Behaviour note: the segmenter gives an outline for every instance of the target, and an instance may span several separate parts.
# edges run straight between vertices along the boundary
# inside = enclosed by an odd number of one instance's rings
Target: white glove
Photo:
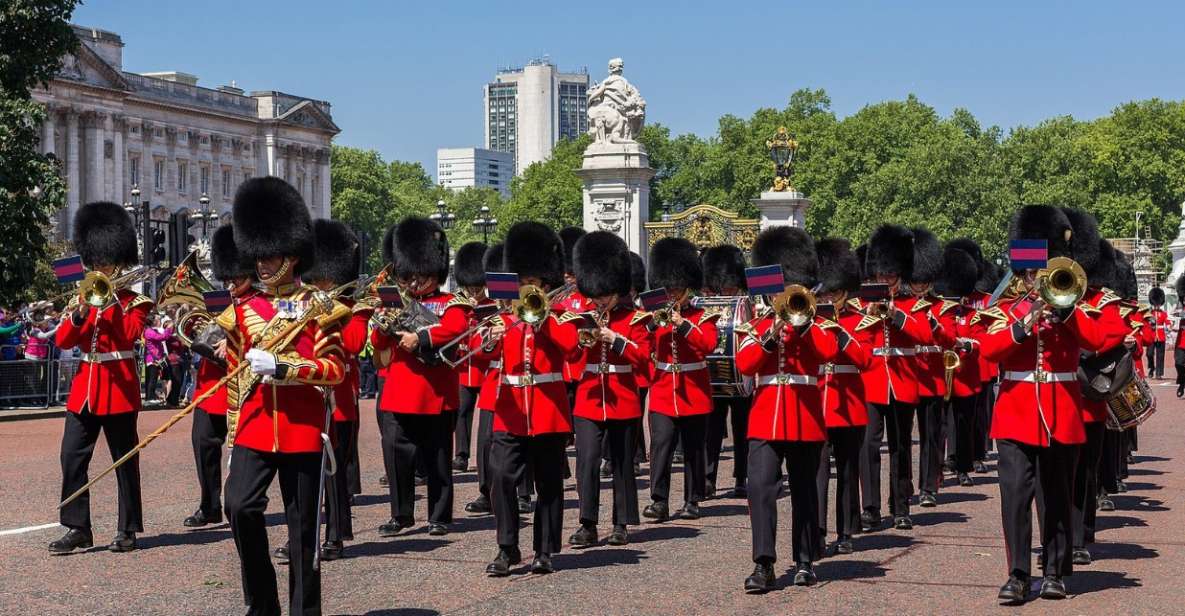
[[[257,349],[251,349],[245,354],[245,358],[249,361],[253,372],[259,375],[270,376],[276,374],[277,362],[276,357],[271,353]]]

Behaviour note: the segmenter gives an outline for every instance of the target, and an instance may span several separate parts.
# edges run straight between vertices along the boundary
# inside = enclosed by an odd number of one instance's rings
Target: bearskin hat
[[[1152,306],[1158,307],[1164,305],[1166,299],[1165,290],[1158,286],[1149,290],[1148,301]],[[1134,268],[1131,272],[1134,278]],[[1178,286],[1181,284],[1178,281]]]
[[[353,230],[340,221],[318,219],[313,222],[315,242],[315,264],[302,277],[309,281],[328,281],[337,286],[357,279],[360,271],[361,258],[359,241]]]
[[[651,289],[666,288],[675,288],[698,289],[702,288],[704,279],[702,266],[695,246],[688,239],[669,237],[658,240],[651,248],[649,256],[649,281]]]
[[[752,248],[752,261],[754,266],[781,265],[786,284],[799,284],[809,288],[817,285],[819,274],[819,265],[813,240],[804,230],[793,227],[780,226],[769,228],[761,232],[754,241]]]
[[[1009,240],[1027,239],[1048,241],[1048,258],[1063,257],[1073,257],[1071,246],[1074,230],[1068,218],[1062,210],[1056,207],[1043,205],[1026,205],[1016,212],[1011,221],[1009,231]]]
[[[234,199],[233,208],[234,241],[243,257],[252,262],[263,259],[278,257],[297,257],[299,261],[295,268],[295,274],[300,275],[312,268],[315,262],[314,236],[312,224],[307,207],[299,193],[295,188],[280,178],[269,176],[249,179],[240,185]]]
[[[1073,232],[1070,242],[1071,257],[1083,267],[1087,274],[1089,279],[1101,256],[1100,240],[1101,238],[1095,217],[1091,214],[1079,209],[1067,207],[1060,208],[1070,223]]]
[[[483,255],[482,264],[483,269],[487,272],[502,272],[504,268],[504,244],[499,242],[490,246]]]
[[[210,240],[210,247],[212,271],[215,280],[225,281],[244,276],[253,276],[256,270],[253,263],[242,258],[235,244],[232,224],[224,224],[217,228],[213,233]]]
[[[940,295],[951,297],[966,297],[975,291],[981,268],[973,255],[952,242],[947,245],[942,254],[942,268],[935,282],[935,291]]]
[[[911,277],[914,257],[913,232],[899,225],[885,224],[876,229],[869,240],[865,263],[865,273],[870,279],[882,275],[898,275],[903,280],[907,280]]]
[[[531,221],[524,221],[515,224],[509,231],[505,239],[502,272],[516,272],[520,278],[535,277],[551,288],[557,288],[563,285],[563,249],[561,241],[556,232],[542,223]]]
[[[702,253],[701,258],[704,275],[704,287],[718,293],[722,289],[734,288],[742,291],[746,289],[745,269],[746,263],[743,251],[738,247],[731,245],[719,245],[708,248]]]
[[[1120,251],[1116,251],[1117,259],[1116,263],[1120,282],[1121,289],[1116,290],[1124,299],[1136,300],[1139,295],[1138,284],[1133,265],[1127,255]],[[1163,290],[1161,290],[1162,298],[1163,304]]]
[[[563,265],[565,274],[574,274],[574,264],[573,259],[575,243],[587,233],[582,227],[570,226],[564,228],[559,231],[559,236],[563,245],[564,261]]]
[[[914,238],[913,263],[909,280],[913,283],[932,284],[941,273],[943,266],[943,249],[936,236],[930,231],[920,227],[915,227],[911,229]]]
[[[1177,301],[1185,306],[1185,274],[1177,278],[1174,287],[1177,294]]]
[[[646,265],[641,256],[635,252],[630,252],[631,270],[631,285],[633,293],[641,293],[647,289]]]
[[[865,243],[856,247],[853,251],[857,259],[859,267],[861,281],[867,280],[869,277],[867,273],[866,264],[868,245]]]
[[[477,241],[471,241],[461,246],[456,252],[454,259],[454,273],[456,284],[462,287],[479,287],[485,285],[484,257],[488,249],[485,243]]]
[[[975,290],[985,293],[992,294],[1004,275],[1005,271],[1002,267],[992,263],[984,261],[980,265],[980,275],[975,284]]]
[[[618,235],[605,231],[595,231],[584,235],[573,246],[573,268],[577,286],[580,293],[589,298],[616,295],[628,295],[632,287],[631,266],[628,245]]]
[[[1113,291],[1120,289],[1123,283],[1121,267],[1118,263],[1118,254],[1110,242],[1104,239],[1098,240],[1094,267],[1087,271],[1087,281],[1089,286],[1099,288],[1104,287]]]
[[[84,264],[91,268],[107,265],[126,267],[134,265],[138,262],[138,253],[135,226],[131,215],[120,206],[111,202],[93,202],[82,206],[74,215],[72,241]]]
[[[447,238],[443,229],[435,221],[420,217],[407,217],[397,224],[388,229],[383,241],[383,254],[385,259],[394,265],[394,272],[397,278],[405,278],[413,276],[435,276],[441,284],[448,278],[449,266],[449,251]]]
[[[826,238],[816,242],[815,248],[819,266],[821,293],[844,291],[851,293],[859,290],[861,284],[860,267],[856,254],[851,250],[849,240],[842,238]]]

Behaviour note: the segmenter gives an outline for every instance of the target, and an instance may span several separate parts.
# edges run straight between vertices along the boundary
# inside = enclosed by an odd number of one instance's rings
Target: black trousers
[[[753,438],[750,442],[748,491],[753,547],[753,562],[776,562],[777,499],[781,482],[781,469],[784,464],[790,483],[792,518],[792,547],[795,563],[811,563],[818,559],[819,529],[817,477],[823,443],[802,441],[768,441]]]
[[[63,500],[88,482],[88,468],[101,430],[104,436],[113,461],[121,457],[133,448],[138,441],[137,426],[138,413],[134,412],[98,416],[90,413],[85,408],[79,413],[66,412],[60,455],[60,460],[63,478],[61,496]],[[116,470],[118,493],[118,532],[143,532],[143,520],[139,456],[135,456]],[[88,490],[59,511],[60,524],[68,528],[92,531]]]
[[[245,602],[249,607],[249,614],[280,614],[276,576],[269,548],[264,514],[268,504],[267,490],[278,473],[288,532],[288,544],[291,560],[289,569],[289,614],[319,615],[321,611],[321,594],[320,573],[313,570],[316,527],[319,522],[316,508],[321,468],[321,453],[294,454],[262,452],[235,445],[226,485],[225,507],[240,562]]]
[[[1118,490],[1117,482],[1120,478],[1120,462],[1121,450],[1120,441],[1122,437],[1122,433],[1104,429],[1103,440],[1103,453],[1099,467],[1098,482],[1098,494],[1115,494]]]
[[[650,467],[651,497],[654,502],[667,502],[669,498],[674,447],[677,436],[682,441],[684,454],[683,472],[684,476],[684,502],[697,504],[704,499],[705,484],[706,432],[708,414],[674,417],[651,411],[649,415],[652,448]]]
[[[414,523],[415,472],[419,464],[426,471],[428,518],[429,523],[447,524],[452,522],[453,498],[453,485],[451,468],[454,413],[419,414],[380,412],[379,416],[382,447],[391,500],[391,518],[405,526]]]
[[[491,504],[496,520],[498,545],[507,548],[518,547],[520,518],[517,499],[518,486],[524,481],[528,465],[534,468],[534,485],[538,498],[533,520],[533,548],[536,553],[556,554],[561,550],[563,525],[563,472],[569,435],[565,432],[532,436],[518,436],[496,431],[491,438],[489,465],[491,476]]]
[[[753,400],[749,397],[729,397],[727,398],[713,398],[714,410],[709,416],[706,437],[706,473],[707,483],[713,486],[717,484],[718,467],[724,439],[730,424],[732,437],[734,466],[733,475],[736,485],[744,486],[747,476],[748,442],[747,434],[749,410]]]
[[[576,454],[576,476],[580,507],[580,523],[596,526],[599,516],[601,478],[599,470],[603,443],[607,447],[612,469],[613,504],[612,525],[635,525],[639,523],[637,485],[633,464],[636,442],[637,421],[633,419],[596,421],[576,416],[574,423]]]
[[[935,494],[941,486],[942,480],[942,419],[944,400],[940,396],[921,397],[917,408],[919,440],[918,465],[918,486],[920,491]]]
[[[982,461],[987,460],[987,453],[990,448],[990,434],[991,414],[995,400],[995,381],[983,382],[983,388],[978,396],[975,417],[973,447],[973,460]]]
[[[852,537],[859,529],[860,502],[859,491],[859,462],[864,440],[865,426],[827,428],[828,443],[820,449],[819,467],[817,473],[818,514],[820,534],[825,535],[827,527],[828,487],[830,476],[830,455],[834,455],[836,468],[836,533],[841,536]]]
[[[227,423],[225,415],[212,415],[199,408],[194,410],[191,437],[201,497],[199,510],[209,518],[220,513],[222,508],[221,501],[222,481],[221,452],[227,438]]]
[[[1034,498],[1038,499],[1038,518],[1044,557],[1043,575],[1070,575],[1072,571],[1072,509],[1074,473],[1080,446],[1062,444],[1055,441],[1048,447],[1029,445],[1010,440],[1000,440],[996,443],[999,454],[998,470],[1001,495],[1001,509],[1009,570],[1009,574],[1027,579],[1031,575],[1032,513]]]
[[[493,412],[481,410],[478,414],[478,424],[476,461],[479,491],[482,496],[490,499],[492,480],[492,476],[489,467],[489,455],[493,432]],[[531,466],[529,462],[522,479],[518,486],[518,495],[520,499],[530,499],[532,494],[533,474]]]
[[[360,421],[351,422],[353,429],[353,436],[346,466],[349,494],[354,495],[358,495],[362,494],[359,448]]]
[[[865,511],[879,513],[881,500],[880,477],[880,445],[887,435],[890,467],[889,472],[889,509],[892,517],[909,516],[909,500],[912,494],[912,436],[914,407],[894,400],[886,405],[868,404],[869,423],[866,428],[864,446],[860,462],[861,470],[862,504]]]
[[[162,366],[168,365],[161,362],[150,363],[145,366],[145,384],[144,395],[145,401],[149,401],[157,399],[157,394],[159,379],[162,373]]]
[[[1093,422],[1085,424],[1087,440],[1080,448],[1073,484],[1072,548],[1084,548],[1090,543],[1094,543],[1099,479],[1099,474],[1103,457],[1105,433],[1105,422]]]
[[[1174,348],[1174,360],[1176,375],[1176,383],[1179,385],[1185,384],[1185,349],[1181,348]]]
[[[461,386],[459,393],[460,406],[457,412],[457,418],[455,430],[455,456],[468,461],[470,457],[473,423],[476,403],[480,388]]]
[[[356,451],[356,440],[358,421],[333,421],[331,425],[334,455],[337,465],[335,474],[326,477],[325,509],[326,521],[326,541],[342,541],[353,540],[352,515],[350,480],[346,462],[351,457],[351,451]]]
[[[953,426],[952,435],[954,466],[956,472],[969,473],[973,470],[975,447],[975,429],[977,406],[979,399],[979,394],[970,396],[962,397],[952,396],[949,406],[951,410],[951,422]]]
[[[1166,343],[1162,341],[1150,343],[1146,350],[1147,360],[1147,373],[1149,378],[1163,378],[1166,347]]]

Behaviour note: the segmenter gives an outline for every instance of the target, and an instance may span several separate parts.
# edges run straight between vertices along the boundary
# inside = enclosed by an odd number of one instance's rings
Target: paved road
[[[935,510],[916,510],[913,532],[885,531],[856,538],[856,554],[826,559],[816,566],[821,583],[809,590],[790,586],[786,560],[777,566],[782,589],[764,596],[748,596],[739,590],[752,565],[746,503],[735,500],[709,500],[702,520],[633,528],[631,545],[564,552],[554,560],[559,572],[549,576],[517,575],[496,581],[481,574],[495,550],[492,517],[469,517],[459,508],[476,494],[475,472],[459,474],[455,532],[443,538],[428,537],[423,527],[424,503],[416,503],[421,527],[395,539],[380,539],[375,530],[388,516],[388,498],[378,485],[381,464],[371,402],[365,406],[362,440],[364,494],[355,510],[356,541],[347,547],[348,558],[326,564],[322,583],[326,614],[578,614],[1000,613],[1005,612],[1076,614],[1185,613],[1181,577],[1185,567],[1183,475],[1174,472],[1185,453],[1185,425],[1176,419],[1185,407],[1166,387],[1156,387],[1162,410],[1140,432],[1140,449],[1129,483],[1132,492],[1115,498],[1119,511],[1101,514],[1095,564],[1078,571],[1068,583],[1073,596],[1063,603],[1036,601],[1020,609],[999,608],[994,599],[1005,570],[995,472],[977,476],[975,488],[960,488],[948,480]],[[55,522],[60,476],[57,459],[61,418],[0,423],[0,609],[0,614],[243,614],[238,569],[228,526],[189,531],[179,522],[196,507],[197,493],[187,419],[146,451],[143,464],[146,529],[136,553],[115,555],[100,548],[69,556],[50,557],[44,546],[63,532],[57,527],[18,531]],[[114,532],[115,481],[104,480],[92,498],[97,542],[105,543]],[[273,488],[269,535],[273,545],[285,538],[277,488]],[[789,501],[780,501],[780,553],[789,553]],[[570,533],[576,526],[574,482],[568,482],[565,528]],[[165,421],[167,413],[153,412],[141,416],[141,434]],[[101,442],[92,470],[110,458]],[[722,478],[731,473],[731,460],[725,460]],[[281,575],[281,595],[286,597],[286,575]]]

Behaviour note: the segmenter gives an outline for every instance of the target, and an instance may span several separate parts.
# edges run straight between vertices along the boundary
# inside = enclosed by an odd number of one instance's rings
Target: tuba
[[[213,323],[214,316],[206,310],[203,293],[215,290],[214,286],[207,280],[198,267],[197,258],[197,251],[192,251],[175,269],[173,273],[164,284],[158,294],[156,304],[158,308],[176,304],[182,308],[177,317],[176,332],[180,341],[187,346],[192,346],[195,339]]]
[[[1075,261],[1066,257],[1056,257],[1049,260],[1046,268],[1040,270],[1037,275],[1037,288],[1041,299],[1047,304],[1057,309],[1071,308],[1084,297],[1087,286],[1087,279],[1083,268]]]

